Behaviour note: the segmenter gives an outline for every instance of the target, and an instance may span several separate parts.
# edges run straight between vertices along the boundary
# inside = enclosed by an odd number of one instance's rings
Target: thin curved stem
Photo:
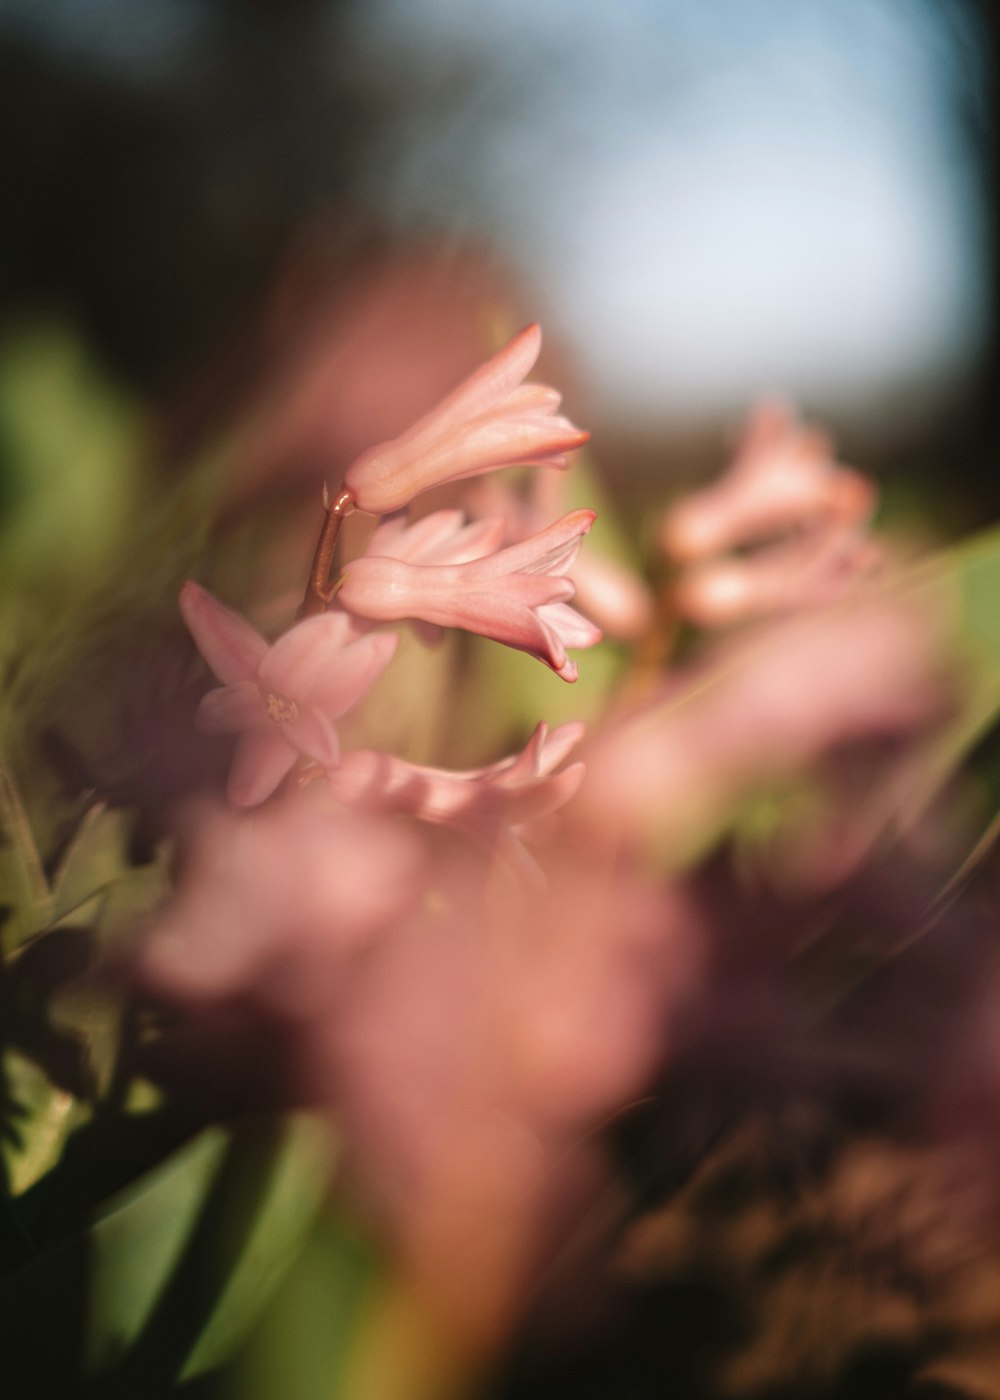
[[[330,572],[336,545],[343,519],[354,507],[354,497],[352,491],[344,489],[331,501],[328,490],[324,485],[323,500],[326,513],[322,529],[317,543],[303,600],[297,612],[297,620],[324,613],[335,591],[330,587]]]

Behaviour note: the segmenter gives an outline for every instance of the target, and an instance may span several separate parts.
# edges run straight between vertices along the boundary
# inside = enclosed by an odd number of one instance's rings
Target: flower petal
[[[211,690],[202,698],[195,715],[195,723],[203,733],[212,734],[235,733],[269,724],[258,685],[253,681],[240,681],[221,688]]]
[[[323,666],[315,672],[303,694],[305,703],[321,711],[331,719],[339,718],[363,697],[387,667],[396,651],[399,639],[398,633],[372,632],[353,642],[334,657],[325,656]]]
[[[199,650],[217,678],[225,684],[254,679],[261,662],[268,651],[268,643],[254,628],[234,611],[222,604],[203,588],[189,579],[182,587],[179,602],[184,620]]]
[[[564,574],[572,565],[579,550],[583,535],[590,531],[597,514],[586,508],[569,513],[543,530],[483,560],[477,567],[480,573],[494,575],[515,572],[525,574]]]
[[[284,732],[289,742],[293,744],[299,752],[325,769],[335,769],[340,761],[340,745],[336,729],[331,719],[319,709],[310,708],[296,720],[284,725]]]
[[[582,740],[586,731],[586,725],[578,720],[560,725],[543,737],[537,753],[537,771],[540,776],[547,775],[560,765],[569,754]]]
[[[576,649],[588,648],[602,641],[602,631],[573,608],[560,601],[541,606],[539,612],[545,622],[557,630],[565,646]]]
[[[265,728],[250,730],[242,736],[237,746],[228,780],[227,793],[231,804],[237,807],[257,806],[274,792],[296,761],[297,752],[276,725],[269,725]]]
[[[502,542],[506,529],[506,520],[501,516],[483,519],[466,525],[457,531],[447,540],[442,541],[435,549],[422,551],[420,558],[413,561],[423,564],[460,564],[480,558],[496,550]]]
[[[560,398],[547,386],[518,386],[533,364],[540,348],[540,330],[535,326],[528,328],[412,428],[396,439],[373,447],[352,462],[345,475],[345,484],[360,509],[382,515],[406,505],[414,496],[430,487],[484,473],[500,466],[533,463],[566,466],[564,453],[588,440],[589,435],[555,412]]]
[[[422,446],[428,439],[440,436],[456,424],[481,416],[497,405],[517,387],[534,366],[541,349],[541,328],[536,322],[524,329],[488,361],[473,373],[403,436],[408,446]]]
[[[463,513],[457,509],[433,511],[414,523],[408,525],[401,519],[388,520],[379,525],[373,533],[364,552],[368,556],[384,556],[397,558],[412,562],[426,562],[423,556],[428,551],[432,552],[443,542],[460,530],[464,521]]]
[[[259,678],[262,687],[298,701],[305,698],[317,675],[336,662],[343,650],[350,644],[351,622],[340,612],[335,611],[310,618],[296,624],[276,641],[260,665]]]

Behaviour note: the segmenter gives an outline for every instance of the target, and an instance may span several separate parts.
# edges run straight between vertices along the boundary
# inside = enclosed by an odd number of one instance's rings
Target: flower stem
[[[352,491],[344,489],[331,501],[326,487],[324,486],[323,501],[326,513],[322,529],[317,543],[303,600],[297,612],[297,620],[324,613],[333,595],[330,585],[330,569],[343,518],[354,508],[354,497]]]

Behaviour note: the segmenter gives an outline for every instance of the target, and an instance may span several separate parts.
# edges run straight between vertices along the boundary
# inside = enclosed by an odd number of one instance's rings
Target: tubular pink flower
[[[567,658],[566,647],[585,648],[601,640],[600,630],[566,605],[576,591],[566,572],[572,567],[583,536],[595,520],[594,511],[578,509],[537,534],[503,550],[455,564],[411,564],[402,559],[368,554],[346,566],[337,596],[339,604],[353,614],[376,621],[414,619],[445,627],[456,627],[483,635],[536,656],[567,681],[577,680],[577,666]]]
[[[575,603],[580,612],[601,628],[603,635],[633,643],[649,632],[655,621],[655,605],[651,589],[636,571],[620,560],[598,552],[589,545],[574,567]],[[506,527],[506,539],[512,543],[524,539],[565,508],[566,478],[536,472],[531,476],[525,495],[518,491],[509,479],[493,477],[484,479],[466,490],[464,496],[466,507],[474,518],[502,517]]]
[[[528,464],[565,468],[567,452],[587,442],[589,435],[557,413],[561,395],[547,386],[521,383],[535,364],[541,347],[541,331],[537,324],[528,327],[403,435],[367,450],[349,466],[344,483],[359,509],[383,515],[403,507],[419,493],[437,485],[470,477],[504,466]]]
[[[884,562],[885,552],[879,544],[857,529],[834,526],[796,536],[746,556],[732,556],[696,565],[681,576],[675,590],[675,605],[679,614],[701,627],[722,627],[755,618],[826,606],[846,594]]]
[[[539,724],[522,752],[480,769],[455,771],[417,765],[380,751],[356,750],[344,755],[341,765],[328,776],[331,792],[345,805],[371,813],[397,813],[411,815],[430,823],[457,827],[489,847],[498,839],[522,857],[522,839],[542,834],[549,818],[575,794],[584,776],[584,766],[576,762],[557,774],[556,770],[584,735],[584,725],[575,722],[549,731],[546,723]]]
[[[230,801],[236,807],[256,806],[272,794],[300,756],[308,758],[324,768],[334,768],[341,759],[334,721],[352,707],[367,691],[390,662],[399,637],[380,632],[353,639],[349,621],[337,613],[314,617],[299,623],[270,646],[250,624],[194,582],[187,581],[180,592],[181,613],[201,653],[223,686],[204,695],[196,714],[196,723],[206,733],[241,733],[227,787]]]
[[[719,553],[792,530],[825,524],[860,528],[870,516],[877,500],[874,485],[859,473],[838,464],[826,436],[801,424],[783,404],[763,403],[753,413],[736,456],[728,471],[717,483],[682,499],[668,514],[662,526],[662,547],[676,562],[684,564],[707,559]]]
[[[719,482],[680,501],[669,513],[662,526],[662,547],[683,567],[673,594],[678,614],[703,627],[722,627],[764,615],[795,611],[831,602],[846,592],[877,565],[883,552],[864,531],[877,499],[873,484],[856,472],[837,464],[827,437],[802,424],[781,404],[763,403],[752,414],[733,463]]]

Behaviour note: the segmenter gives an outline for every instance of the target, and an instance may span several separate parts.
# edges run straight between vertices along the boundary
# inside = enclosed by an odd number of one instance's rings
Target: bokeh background
[[[721,439],[761,391],[780,391],[832,426],[849,457],[906,487],[922,482],[957,524],[995,510],[996,168],[992,113],[997,27],[992,7],[977,0],[718,0],[634,0],[610,7],[593,0],[504,0],[485,9],[455,0],[147,0],[2,0],[0,159],[5,172],[0,287],[7,336],[45,317],[78,335],[103,369],[156,409],[169,450],[186,450],[306,353],[315,365],[345,327],[396,387],[397,410],[333,355],[326,447],[336,458],[402,421],[477,358],[494,320],[540,319],[576,370],[572,411],[599,433],[601,460],[624,492],[717,468]]]

